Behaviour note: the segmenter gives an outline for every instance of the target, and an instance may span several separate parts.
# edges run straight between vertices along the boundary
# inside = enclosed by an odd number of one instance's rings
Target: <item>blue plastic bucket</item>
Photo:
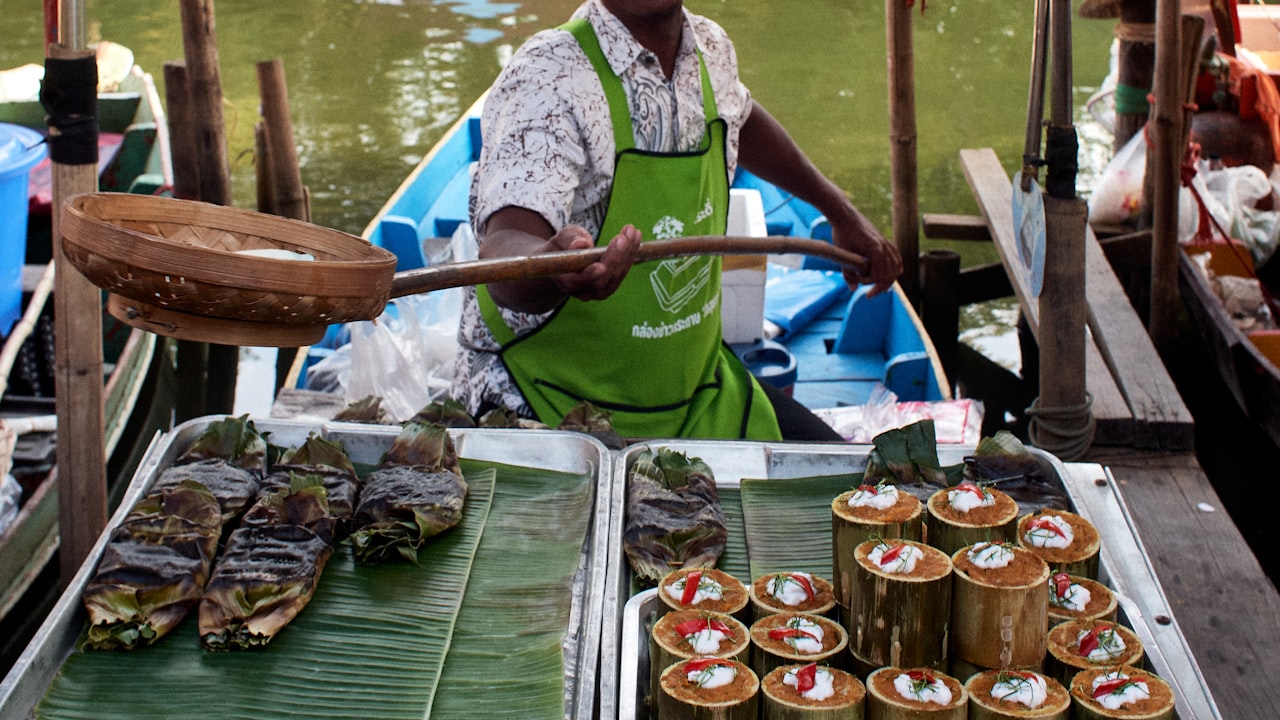
[[[763,340],[750,344],[732,346],[735,352],[754,376],[791,395],[798,375],[797,361],[794,355],[781,344],[771,340]]]
[[[21,314],[22,272],[26,254],[26,242],[29,208],[29,170],[46,157],[47,151],[41,133],[25,127],[0,122],[0,335],[7,335]]]

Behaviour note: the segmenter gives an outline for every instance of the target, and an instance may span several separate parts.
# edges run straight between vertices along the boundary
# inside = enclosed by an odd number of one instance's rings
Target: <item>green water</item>
[[[284,65],[303,181],[310,188],[314,222],[357,234],[447,127],[495,77],[503,59],[529,34],[565,19],[580,0],[534,0],[502,2],[483,0],[220,0],[213,4],[236,205],[254,207],[253,127],[259,116],[254,63],[279,58]],[[891,230],[891,215],[884,2],[861,0],[686,0],[687,7],[720,21],[736,41],[743,77],[757,98],[784,122],[821,168],[850,192],[867,215],[886,233]],[[928,1],[924,15],[913,9],[918,137],[918,179],[921,212],[974,213],[978,211],[958,164],[959,149],[992,146],[1012,174],[1023,150],[1034,2],[1001,0]],[[171,0],[87,0],[86,19],[90,42],[103,38],[126,45],[163,88],[163,63],[183,59],[179,5]],[[0,68],[43,61],[41,3],[31,0],[2,0],[6,33],[0,49]],[[1111,21],[1073,20],[1076,99],[1079,107],[1106,75]],[[995,260],[989,245],[960,245],[966,265]]]

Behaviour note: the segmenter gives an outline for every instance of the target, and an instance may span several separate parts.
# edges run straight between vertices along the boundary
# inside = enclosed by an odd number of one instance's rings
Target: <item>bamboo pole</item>
[[[1181,0],[1160,0],[1157,6],[1156,21],[1157,47],[1170,49],[1156,54],[1154,86],[1155,103],[1149,124],[1151,140],[1147,172],[1151,176],[1152,238],[1151,286],[1148,331],[1154,345],[1162,354],[1169,351],[1175,335],[1179,303],[1177,245],[1177,204],[1180,184],[1182,97],[1182,63],[1174,49],[1181,49]]]
[[[283,64],[279,59],[261,62],[256,65],[266,143],[270,160],[268,167],[274,204],[272,213],[300,220],[309,220],[309,211],[299,168],[290,113]]]
[[[96,65],[93,51],[85,49],[83,7],[75,0],[65,0],[58,13],[59,43],[49,45],[47,62],[72,61],[78,69],[64,74],[73,76],[76,87],[53,88],[52,96],[61,98],[50,133],[54,209],[52,221],[53,262],[59,269],[54,278],[56,414],[61,441],[57,443],[55,471],[59,488],[60,584],[69,584],[107,524],[107,506],[103,400],[102,325],[99,289],[64,260],[62,252],[60,210],[63,201],[74,194],[97,191]],[[57,124],[62,115],[73,123],[91,122],[91,136],[77,139],[80,146],[92,147],[91,156],[69,162],[59,158],[63,131]],[[66,107],[69,94],[84,101],[86,108]],[[74,156],[86,152],[73,146],[64,151]],[[47,68],[45,82],[59,83]]]
[[[913,3],[908,0],[886,0],[890,131],[891,187],[893,198],[893,239],[902,256],[903,272],[898,282],[913,303],[919,303],[919,211],[917,165],[917,134],[915,110],[913,45],[911,18]]]
[[[1113,152],[1119,151],[1148,121],[1149,111],[1144,103],[1129,100],[1129,96],[1144,95],[1151,89],[1155,56],[1155,50],[1153,26],[1156,10],[1156,0],[1122,0],[1120,22],[1117,28],[1118,43],[1118,83]]]

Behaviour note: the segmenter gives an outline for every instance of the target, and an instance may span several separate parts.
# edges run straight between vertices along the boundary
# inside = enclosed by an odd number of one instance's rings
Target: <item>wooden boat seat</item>
[[[395,214],[385,215],[379,222],[381,245],[399,257],[397,271],[410,270],[427,266],[429,262],[423,247],[425,242],[434,238],[450,238],[460,225],[468,221],[469,192],[471,172],[463,172],[452,175],[435,202],[422,218],[416,218]]]

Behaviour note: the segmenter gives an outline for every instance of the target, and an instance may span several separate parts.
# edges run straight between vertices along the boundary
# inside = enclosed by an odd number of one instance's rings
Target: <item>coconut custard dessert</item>
[[[785,665],[775,668],[761,679],[762,720],[860,720],[864,717],[865,687],[857,677],[840,669],[814,663]]]
[[[946,662],[952,590],[952,560],[938,549],[921,543],[903,540],[871,540],[856,546],[850,582],[852,605],[844,620],[855,662],[877,667],[889,665],[934,667]]]
[[[1098,581],[1071,575],[1064,572],[1053,573],[1048,584],[1049,606],[1048,611],[1050,626],[1072,620],[1102,620],[1115,621],[1117,615],[1118,601],[1113,591]]]
[[[1066,572],[1073,575],[1094,579],[1098,577],[1099,563],[1100,537],[1095,525],[1079,515],[1068,511],[1048,509],[1022,516],[1018,521],[1018,540],[1019,544],[1038,555],[1047,562],[1053,572]]]
[[[1035,672],[1014,670],[988,670],[972,675],[965,684],[968,695],[969,709],[968,714],[969,720],[1066,720],[1070,717],[1071,697],[1069,692],[1064,686],[1054,679]]]
[[[768,614],[784,612],[800,612],[814,614],[828,614],[834,612],[835,604],[834,590],[831,582],[821,577],[798,571],[773,573],[762,575],[754,579],[748,590],[750,596],[753,619],[757,620]]]
[[[1026,668],[1039,665],[1045,658],[1048,608],[1046,586],[1050,575],[1047,563],[1035,554],[1018,546],[983,541],[956,551],[953,555],[950,658],[981,668]]]
[[[905,669],[889,666],[873,671],[866,680],[868,717],[890,720],[927,718],[931,719],[964,720],[967,716],[968,695],[963,685],[953,677],[940,672],[923,668]]]
[[[757,717],[759,680],[753,671],[743,663],[728,659],[707,657],[675,662],[661,673],[656,701],[658,717],[667,720],[685,718],[722,718],[726,720],[750,720]]]
[[[1046,659],[1046,671],[1065,685],[1070,683],[1075,673],[1081,670],[1122,665],[1137,665],[1143,658],[1143,644],[1132,630],[1114,622],[1094,620],[1079,620],[1061,623],[1050,630],[1047,637],[1049,655]]]
[[[923,540],[923,521],[922,504],[914,495],[898,489],[896,485],[884,482],[874,485],[863,485],[839,495],[832,501],[833,583],[837,601],[843,608],[850,608],[849,577],[854,563],[853,552],[858,545],[872,538],[899,538],[917,541]]]
[[[1016,502],[1005,493],[986,484],[963,481],[956,486],[939,490],[930,497],[926,505],[929,544],[951,554],[963,547],[983,541],[992,542],[1014,542],[1017,529],[1018,507]]]
[[[778,613],[765,616],[750,627],[751,646],[751,665],[758,674],[764,675],[774,668],[786,664],[818,662],[837,663],[847,646],[847,635],[843,627],[830,619],[821,616],[797,613]]]
[[[1153,674],[1131,666],[1084,670],[1074,676],[1070,686],[1070,691],[1074,704],[1074,717],[1083,720],[1112,720],[1118,718],[1129,720],[1171,720],[1175,715],[1175,698],[1171,688],[1165,681]]]
[[[694,609],[738,615],[744,611],[748,602],[748,593],[744,584],[736,578],[718,569],[680,569],[667,574],[659,583],[659,595],[666,607],[677,610]]]

